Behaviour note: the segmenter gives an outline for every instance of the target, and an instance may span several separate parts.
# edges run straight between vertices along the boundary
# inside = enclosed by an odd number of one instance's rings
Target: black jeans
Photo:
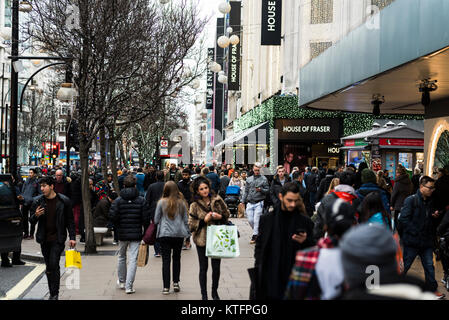
[[[181,252],[184,238],[167,237],[163,237],[158,239],[160,243],[161,247],[162,255],[162,268],[163,282],[164,288],[170,288],[170,267],[172,252],[173,250],[173,282],[175,283],[179,282],[180,278],[181,256]]]
[[[34,236],[36,223],[33,223],[29,222],[29,220],[30,210],[31,206],[23,205],[22,210],[22,214],[23,220],[22,220],[24,232],[24,236]],[[31,229],[29,225],[29,223],[31,225]]]
[[[207,280],[208,262],[208,258],[205,254],[206,247],[202,247],[196,246],[198,255],[200,271],[199,274],[199,279],[201,290],[201,295],[207,295]],[[212,293],[216,292],[218,288],[220,275],[220,269],[221,259],[211,259],[212,269]]]
[[[61,255],[64,250],[65,246],[64,244],[60,244],[56,242],[45,242],[41,244],[41,250],[45,261],[46,267],[46,272],[50,294],[52,296],[59,295],[60,279],[60,261]]]

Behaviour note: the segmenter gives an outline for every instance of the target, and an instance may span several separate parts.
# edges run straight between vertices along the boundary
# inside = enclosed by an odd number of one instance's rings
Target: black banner
[[[236,45],[230,45],[229,50],[228,82],[228,90],[235,91],[240,90],[240,70],[241,54],[240,56],[241,47],[240,42]],[[231,7],[230,18],[229,23],[233,30],[232,35],[238,35],[241,41],[241,2],[231,1],[230,3]]]
[[[316,142],[338,140],[342,137],[343,129],[343,121],[339,118],[329,118],[327,119],[277,119],[275,122],[275,129],[278,129],[278,139],[281,140],[308,141],[314,141]]]
[[[206,109],[213,109],[214,101],[214,95],[215,91],[214,84],[214,72],[212,72],[208,67],[207,74],[207,79],[206,100]],[[213,62],[215,58],[215,48],[208,48],[208,63]]]
[[[262,7],[261,40],[261,45],[270,45],[281,46],[281,33],[282,11],[282,0],[262,0]]]

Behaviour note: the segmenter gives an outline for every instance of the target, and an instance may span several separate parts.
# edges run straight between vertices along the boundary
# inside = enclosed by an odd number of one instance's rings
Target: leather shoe
[[[14,261],[13,260],[12,265],[23,265],[27,264],[23,261],[19,260],[20,261]]]
[[[49,298],[49,300],[59,300],[58,297],[58,295],[53,295],[52,297],[52,294]]]
[[[1,264],[1,267],[8,268],[13,266],[9,261],[5,263],[2,262]]]
[[[217,292],[213,292],[212,295],[213,300],[220,300],[220,297],[219,297]]]
[[[206,295],[202,295],[202,300],[208,300],[208,296]]]

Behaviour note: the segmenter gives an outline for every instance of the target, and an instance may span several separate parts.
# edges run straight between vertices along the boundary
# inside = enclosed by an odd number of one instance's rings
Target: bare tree
[[[162,7],[158,2],[143,0],[116,0],[112,1],[94,0],[34,0],[30,21],[27,28],[29,35],[38,41],[34,42],[48,52],[59,56],[74,57],[74,83],[78,89],[77,108],[79,131],[80,157],[82,172],[82,191],[86,230],[86,242],[85,249],[87,253],[96,252],[88,185],[88,151],[100,129],[115,119],[123,118],[129,124],[145,118],[155,112],[163,99],[173,94],[196,79],[201,74],[193,72],[190,77],[182,77],[184,60],[190,57],[191,52],[206,22],[198,18],[197,4],[187,0],[181,0]],[[73,13],[66,8],[76,8],[80,16],[75,18],[75,25],[71,24]]]

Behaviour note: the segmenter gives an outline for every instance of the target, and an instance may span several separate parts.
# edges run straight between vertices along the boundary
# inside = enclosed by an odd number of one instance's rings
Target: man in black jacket
[[[37,223],[36,241],[41,245],[41,251],[44,257],[46,268],[46,272],[50,294],[50,300],[58,300],[60,281],[60,266],[59,266],[61,254],[64,250],[68,231],[70,240],[68,245],[73,249],[76,245],[76,239],[74,219],[70,200],[65,196],[61,194],[57,194],[54,190],[55,180],[51,177],[47,176],[39,181],[40,187],[43,195],[39,196],[34,200],[30,210],[31,214],[30,221],[35,224]]]
[[[305,182],[306,184],[306,188],[309,194],[309,203],[313,210],[315,210],[316,198],[317,191],[318,187],[317,183],[318,177],[318,168],[314,167],[313,167],[311,172],[308,176],[307,174]]]
[[[404,201],[404,205],[398,219],[398,231],[404,246],[404,275],[409,270],[417,255],[419,255],[425,272],[425,277],[426,287],[431,291],[435,292],[438,298],[443,299],[445,295],[437,292],[438,285],[435,279],[435,272],[433,262],[433,255],[434,239],[436,231],[435,226],[439,217],[439,212],[435,210],[432,195],[435,189],[435,180],[427,176],[423,176],[420,181],[420,187],[417,193],[409,197]]]
[[[259,230],[259,236],[257,237],[254,258],[255,256],[255,268],[250,271],[253,275],[252,280],[252,290],[251,298],[259,300],[261,299],[278,300],[283,299],[285,291],[291,271],[295,261],[296,252],[312,246],[316,243],[313,240],[313,222],[307,217],[305,212],[300,212],[297,205],[300,198],[300,194],[299,189],[296,183],[291,182],[284,185],[279,195],[280,201],[275,207],[273,211],[261,216]]]
[[[156,171],[154,167],[152,166],[151,165],[148,169],[148,171],[145,176],[144,183],[144,190],[147,191],[148,187],[152,184],[156,182]]]
[[[29,225],[29,221],[28,217],[31,216],[30,208],[33,202],[33,198],[41,194],[41,190],[39,186],[37,175],[37,169],[29,169],[29,176],[25,182],[22,186],[21,193],[19,197],[19,200],[23,201],[22,211],[24,232],[24,239],[33,239],[35,231],[35,225],[30,219],[30,227]]]
[[[316,202],[320,202],[322,199],[326,194],[329,188],[331,183],[335,176],[334,175],[334,170],[328,168],[326,176],[322,179],[318,186],[316,198]]]
[[[118,261],[118,278],[117,285],[122,289],[126,289],[126,293],[130,294],[134,293],[133,284],[137,267],[137,261],[139,246],[144,234],[144,232],[150,223],[150,211],[147,203],[136,188],[137,180],[133,175],[128,175],[124,181],[124,188],[120,193],[120,197],[115,200],[112,205],[110,211],[110,219],[118,231],[119,246]],[[126,263],[128,247],[129,249],[129,264]]]
[[[180,191],[183,195],[189,206],[193,202],[191,189],[190,188],[192,181],[190,177],[191,177],[191,171],[189,168],[185,168],[182,172],[182,178],[183,179],[178,182],[178,187]],[[182,248],[183,250],[187,250],[191,248],[190,239],[190,237],[187,238],[186,237]]]
[[[154,219],[155,212],[157,205],[157,203],[162,196],[165,184],[164,179],[164,171],[156,171],[156,182],[150,185],[148,189],[146,194],[145,199],[148,204],[150,212],[150,220]],[[157,240],[154,245],[155,257],[161,257],[161,249],[160,245]]]

